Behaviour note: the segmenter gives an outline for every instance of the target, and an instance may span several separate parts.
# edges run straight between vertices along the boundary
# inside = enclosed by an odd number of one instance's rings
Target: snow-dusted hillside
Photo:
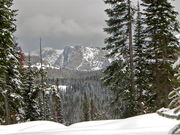
[[[83,122],[71,125],[72,126],[67,127],[57,123],[44,121],[29,122],[21,124],[6,126],[0,126],[0,135],[168,135],[169,132],[171,128],[172,128],[179,123],[179,121],[166,118],[162,117],[157,114],[146,114],[148,115],[143,115],[121,120],[111,120],[99,121]]]
[[[105,56],[106,53],[100,48],[91,47],[75,46],[68,46],[61,50],[54,49],[50,48],[44,48],[42,52],[43,59],[45,62],[47,66],[46,67],[60,68],[64,68],[73,70],[84,71],[93,71],[100,70],[106,67],[109,63],[109,61]],[[30,54],[33,56],[39,56],[39,51],[34,51]],[[38,67],[39,63],[37,62],[33,64],[36,66],[37,65]]]

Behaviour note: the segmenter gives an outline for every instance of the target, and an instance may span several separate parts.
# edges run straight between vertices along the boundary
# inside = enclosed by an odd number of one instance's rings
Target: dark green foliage
[[[154,100],[155,96],[152,86],[152,72],[149,67],[148,63],[146,59],[147,54],[146,52],[148,48],[146,47],[145,42],[145,36],[144,29],[145,29],[143,21],[142,12],[141,12],[139,3],[138,2],[137,17],[135,26],[134,45],[134,51],[135,61],[134,59],[135,65],[135,83],[136,85],[135,98],[138,106],[137,107],[138,111],[140,114],[149,112],[153,111],[153,107],[155,108]]]
[[[166,98],[168,94],[173,88],[173,84],[171,80],[173,80],[173,75],[175,72],[171,65],[174,63],[177,58],[177,54],[179,50],[179,44],[178,39],[174,36],[175,32],[179,32],[179,25],[176,19],[178,13],[174,11],[174,8],[168,0],[142,0],[142,4],[144,7],[144,17],[145,15],[144,24],[146,25],[146,29],[144,31],[146,38],[144,41],[147,49],[146,52],[146,57],[145,57],[148,63],[149,68],[152,72],[152,86],[156,93],[156,104],[160,107],[165,106],[168,104],[168,100]]]
[[[32,68],[31,64],[31,60],[29,55],[28,67],[26,68],[24,68],[23,75],[23,89],[22,94],[24,101],[23,110],[24,108],[24,120],[27,121],[32,121],[39,120],[39,118],[38,105],[37,100],[39,91],[38,90],[36,87],[35,79],[37,78],[36,72],[37,73],[36,69]]]
[[[42,108],[43,110],[42,115],[43,113],[43,120],[47,120],[48,121],[53,120],[53,116],[51,108],[51,104],[50,103],[51,101],[50,100],[51,96],[54,91],[55,90],[51,89],[51,85],[50,87],[47,83],[44,83],[43,86],[44,87],[40,90],[43,90],[44,94],[43,99],[42,97],[43,104]]]
[[[104,82],[105,85],[108,86],[109,89],[112,90],[116,98],[114,100],[112,104],[112,105],[114,109],[116,108],[114,111],[115,115],[117,115],[117,111],[119,114],[119,118],[124,118],[129,117],[133,115],[136,115],[136,109],[134,97],[132,97],[135,93],[128,90],[129,88],[130,83],[127,77],[128,76],[129,76],[128,72],[126,72],[126,69],[123,69],[125,64],[123,64],[123,61],[116,61],[118,60],[111,62],[111,66],[106,69],[105,74],[108,76],[103,78]],[[123,71],[119,71],[120,68]],[[118,105],[116,103],[117,101]],[[119,107],[117,108],[116,106],[117,106]],[[112,77],[109,77],[110,76]],[[118,101],[119,100],[121,101]]]
[[[52,120],[52,115],[50,113],[50,106],[49,102],[51,89],[49,85],[45,82],[42,83],[38,84],[37,83],[37,88],[39,92],[38,95],[38,106],[40,113],[40,119],[43,120]]]
[[[19,61],[19,55],[18,51],[17,46],[13,38],[13,34],[16,30],[16,27],[14,23],[15,21],[14,16],[15,18],[15,10],[12,10],[11,6],[13,5],[13,0],[1,0],[0,5],[0,56],[0,105],[1,103],[0,111],[1,115],[0,116],[0,123],[4,124],[8,124],[15,123],[17,122],[16,118],[21,116],[20,115],[19,111],[21,107],[21,101],[22,99],[20,95],[21,79],[20,69],[21,67]]]
[[[90,115],[89,104],[89,100],[86,94],[84,94],[83,107],[83,121],[89,121],[90,119]]]
[[[91,122],[93,120],[103,120],[107,119],[107,118],[106,114],[97,109],[97,107],[93,99],[91,99],[90,104],[90,118]]]
[[[93,120],[97,120],[98,119],[97,116],[97,109],[93,100],[91,98],[90,105],[90,119]]]
[[[180,90],[179,83],[180,85],[180,69],[178,64],[177,66],[179,67],[174,68],[177,70],[177,74],[176,72],[175,77],[176,79],[174,80],[177,85],[176,88],[175,88],[169,93],[168,97],[171,101],[168,107],[169,109],[162,109],[161,109],[156,112],[160,115],[168,118],[180,120],[180,116],[179,114],[180,110],[179,101],[180,103],[180,98],[179,94]],[[166,113],[167,110],[168,112],[170,108],[171,109],[173,109],[173,113],[169,114],[170,113]]]
[[[115,102],[117,102],[117,100],[121,100],[121,104],[123,101],[123,104],[127,104],[128,108],[128,110],[125,110],[124,105],[122,108],[124,109],[121,109],[122,113],[120,113],[125,115],[120,117],[128,117],[136,115],[136,112],[134,98],[135,91],[134,84],[134,71],[132,43],[132,26],[134,10],[131,6],[131,1],[129,0],[105,0],[105,3],[110,5],[111,7],[110,8],[105,10],[109,18],[110,19],[105,22],[107,22],[108,28],[104,29],[106,33],[107,33],[109,37],[104,40],[107,45],[104,49],[108,51],[107,59],[108,58],[113,59],[109,67],[104,71],[105,75],[103,79],[102,79],[107,88],[114,92],[114,93],[116,97]],[[127,112],[125,113],[122,111],[126,111]]]
[[[40,59],[41,65],[40,70],[39,68],[37,75],[38,73],[38,76],[37,81],[38,79],[37,88],[39,92],[38,95],[38,103],[39,103],[38,107],[40,111],[40,114],[41,120],[51,120],[52,118],[51,114],[50,113],[49,99],[50,97],[50,88],[49,84],[45,82],[45,79],[48,79],[46,78],[47,76],[47,72],[45,68],[43,67],[42,58],[41,56]],[[42,55],[41,52],[41,45],[40,48],[40,56]],[[40,41],[41,43],[41,40]]]
[[[53,103],[53,121],[61,123],[64,123],[63,116],[62,99],[61,101],[61,92],[59,88],[59,79],[57,79],[56,82],[56,86],[55,87],[57,88],[53,89],[52,93]]]
[[[180,97],[179,95],[180,91],[180,69],[179,65],[177,65],[179,66],[174,68],[178,71],[177,72],[175,75],[174,84],[175,82],[176,86],[169,94],[168,97],[171,101],[168,107],[171,109],[175,108],[177,109],[174,109],[174,113],[177,114],[179,111],[180,113],[180,108],[179,110],[180,106],[179,107]],[[177,119],[180,119],[180,116],[178,116]]]

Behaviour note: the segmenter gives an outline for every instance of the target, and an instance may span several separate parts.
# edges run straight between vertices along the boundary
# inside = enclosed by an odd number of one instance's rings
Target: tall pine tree
[[[176,62],[173,66],[173,68],[177,70],[177,73],[175,75],[175,79],[174,81],[177,86],[169,93],[168,97],[171,101],[168,107],[169,107],[169,109],[165,108],[163,108],[157,111],[158,114],[164,117],[167,117],[168,118],[180,120],[180,114],[179,116],[180,108],[180,103],[179,105],[180,99],[180,94],[179,96],[180,90],[180,62],[179,64],[180,59],[179,58],[177,62],[176,60]],[[180,124],[176,125],[172,130],[171,128],[170,134],[179,134],[178,130],[180,129]],[[168,112],[170,111],[171,113]]]
[[[110,8],[105,10],[109,18],[110,19],[105,22],[107,22],[108,28],[104,28],[105,32],[110,36],[104,41],[107,45],[104,49],[108,51],[110,53],[106,56],[112,60],[111,64],[105,71],[105,76],[103,79],[104,83],[110,90],[114,91],[117,100],[119,99],[123,101],[123,102],[127,104],[126,108],[126,112],[123,117],[127,117],[132,116],[136,114],[136,110],[134,107],[134,94],[135,90],[134,79],[134,64],[133,60],[132,31],[132,26],[134,10],[131,5],[131,1],[129,0],[105,0],[106,4],[110,5]]]
[[[176,19],[178,13],[174,11],[174,7],[171,4],[169,0],[142,0],[142,4],[144,7],[144,15],[145,17],[144,22],[146,26],[145,32],[143,33],[146,33],[146,39],[144,40],[147,48],[146,53],[146,59],[148,62],[149,69],[152,71],[152,86],[156,93],[156,102],[159,107],[165,106],[169,103],[166,99],[166,98],[168,94],[173,88],[173,83],[172,83],[174,71],[171,65],[174,63],[177,58],[177,54],[179,50],[179,45],[178,40],[175,36],[175,32],[179,32],[179,25]]]
[[[153,103],[154,99],[154,93],[151,86],[152,86],[152,80],[151,75],[152,71],[148,69],[148,63],[146,60],[146,51],[147,49],[145,45],[145,37],[146,39],[144,32],[145,26],[144,28],[142,13],[140,9],[140,5],[138,1],[137,10],[137,17],[135,26],[134,37],[134,49],[135,55],[134,53],[135,69],[135,79],[136,88],[135,95],[138,109],[140,114],[143,113],[151,112],[154,105]]]
[[[86,93],[84,95],[83,108],[83,121],[89,121],[90,119],[90,115],[89,104],[89,100]]]
[[[1,107],[1,111],[0,111],[2,115],[0,115],[1,123],[6,124],[16,123],[17,121],[16,117],[19,117],[19,108],[21,108],[21,101],[22,99],[20,95],[21,78],[20,69],[19,57],[17,49],[17,45],[14,40],[13,35],[13,34],[16,30],[16,27],[14,23],[15,21],[14,16],[15,18],[15,10],[12,10],[11,6],[13,5],[13,0],[1,0],[0,5],[0,56],[0,95],[1,99],[0,101]]]
[[[24,114],[24,120],[26,121],[30,121],[39,120],[39,112],[37,100],[38,96],[38,92],[40,92],[36,89],[36,85],[35,81],[37,81],[34,79],[37,79],[37,74],[36,76],[37,71],[36,70],[32,68],[31,59],[31,57],[29,53],[28,62],[28,67],[26,68],[24,68],[23,75],[23,89],[22,94],[24,102],[23,106]]]
[[[61,92],[59,88],[59,79],[57,79],[56,82],[56,86],[54,86],[54,88],[52,90],[53,106],[53,120],[56,122],[62,123],[64,122],[63,119],[63,111],[62,102],[61,98],[62,100],[61,96]]]

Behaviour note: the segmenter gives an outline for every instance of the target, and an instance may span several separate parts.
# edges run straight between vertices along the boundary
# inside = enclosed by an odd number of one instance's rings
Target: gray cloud
[[[16,36],[18,40],[19,45],[22,46],[25,51],[37,49],[39,46],[39,38],[42,37],[43,39],[43,47],[63,48],[64,46],[71,45],[97,46],[104,46],[105,33],[103,32],[103,28],[106,27],[105,21],[104,21],[107,17],[104,11],[106,9],[106,5],[104,4],[103,0],[14,0],[14,8],[19,9],[17,19],[17,28]],[[176,0],[175,4],[177,8],[180,2],[180,1]]]
[[[79,45],[90,46],[88,45],[95,46],[103,46],[104,38],[105,34],[103,31],[103,27],[105,27],[104,21],[106,17],[105,12],[104,14],[105,5],[102,0],[15,0],[15,4],[14,8],[19,9],[17,19],[17,29],[16,36],[18,40],[20,46],[21,46],[26,50],[32,50],[38,48],[39,42],[39,38],[42,37],[43,39],[43,47],[50,46],[56,48],[61,48],[67,45]]]

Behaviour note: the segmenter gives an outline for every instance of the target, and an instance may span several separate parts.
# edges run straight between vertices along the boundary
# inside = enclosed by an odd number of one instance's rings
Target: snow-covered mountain
[[[92,47],[74,46],[68,46],[63,49],[59,50],[50,48],[44,48],[42,51],[42,55],[43,59],[47,66],[47,67],[64,68],[73,70],[84,71],[95,71],[103,69],[109,64],[109,60],[105,57],[106,52],[100,48]],[[39,56],[39,50],[35,50],[37,51],[33,51],[31,54],[33,57],[38,56]],[[37,61],[33,64],[38,65],[39,65],[38,61]]]

